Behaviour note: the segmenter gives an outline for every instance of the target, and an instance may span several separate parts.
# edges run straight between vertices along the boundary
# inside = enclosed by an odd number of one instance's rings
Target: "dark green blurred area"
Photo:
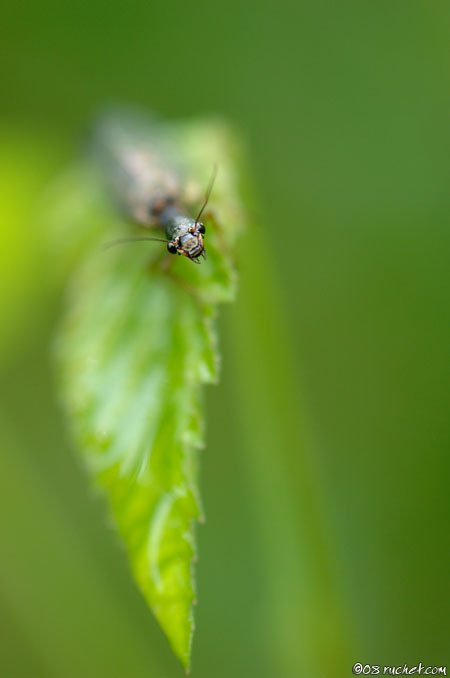
[[[350,677],[352,663],[441,665],[448,662],[449,387],[450,207],[448,184],[449,132],[449,4],[443,2],[243,3],[104,3],[74,4],[46,1],[3,6],[0,71],[2,86],[0,128],[1,353],[0,558],[0,675],[5,678],[182,676],[182,671],[132,583],[122,551],[105,523],[103,501],[93,495],[64,434],[49,357],[52,330],[61,307],[61,281],[54,278],[34,216],[43,191],[77,154],[77,141],[94,113],[109,102],[137,103],[171,118],[216,114],[234,123],[247,141],[258,201],[257,224],[242,241],[239,253],[242,287],[239,303],[222,314],[223,379],[220,387],[208,389],[208,445],[203,454],[202,484],[208,523],[199,528],[198,605],[192,676]]]

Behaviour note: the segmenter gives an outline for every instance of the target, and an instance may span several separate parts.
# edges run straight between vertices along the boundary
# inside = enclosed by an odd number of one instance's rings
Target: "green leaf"
[[[200,201],[214,163],[220,166],[211,201],[212,215],[205,217],[208,259],[198,267],[183,257],[171,258],[160,243],[133,243],[105,250],[102,245],[113,238],[130,234],[130,225],[123,222],[103,194],[96,175],[87,164],[66,175],[49,196],[53,211],[47,221],[61,273],[75,264],[79,267],[73,277],[65,317],[57,337],[56,346],[63,398],[77,449],[81,452],[96,482],[105,490],[113,518],[124,544],[137,583],[183,665],[189,668],[195,597],[193,566],[196,556],[194,523],[203,516],[198,485],[199,451],[203,445],[202,385],[218,380],[218,356],[215,326],[216,307],[220,302],[233,300],[236,278],[232,255],[233,244],[244,220],[238,188],[239,147],[231,133],[219,123],[173,125],[169,132],[200,190],[196,193]]]

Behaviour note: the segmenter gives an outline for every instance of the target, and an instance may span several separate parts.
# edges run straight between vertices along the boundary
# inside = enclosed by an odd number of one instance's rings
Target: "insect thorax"
[[[170,207],[161,214],[161,224],[165,231],[166,236],[168,240],[173,241],[178,238],[182,238],[189,233],[196,223],[194,219],[181,214],[176,207]]]

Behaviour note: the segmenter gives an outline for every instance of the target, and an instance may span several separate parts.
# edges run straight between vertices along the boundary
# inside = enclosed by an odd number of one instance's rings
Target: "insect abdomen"
[[[158,126],[145,124],[139,115],[122,115],[112,114],[101,119],[97,127],[95,148],[106,180],[107,188],[123,213],[133,221],[145,226],[161,226],[159,216],[167,207],[176,203],[180,192],[178,176],[170,164],[157,135]]]

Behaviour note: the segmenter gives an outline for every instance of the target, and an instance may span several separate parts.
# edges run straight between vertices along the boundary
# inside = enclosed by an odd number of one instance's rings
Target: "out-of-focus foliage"
[[[37,196],[64,171],[78,149],[67,150],[96,112],[110,102],[137,104],[169,118],[193,118],[211,111],[236,122],[248,144],[259,197],[255,226],[239,244],[240,291],[236,304],[223,307],[221,383],[207,390],[206,447],[201,454],[200,477],[207,521],[198,530],[198,602],[192,668],[193,678],[347,677],[354,662],[446,664],[448,638],[445,599],[449,598],[448,527],[449,422],[448,352],[450,213],[448,185],[450,69],[448,45],[450,5],[442,0],[311,2],[180,2],[74,3],[42,0],[4,5],[2,12],[1,60],[1,277],[0,578],[0,674],[10,677],[104,678],[176,677],[183,673],[132,581],[113,532],[104,528],[106,509],[89,491],[89,483],[64,437],[47,355],[62,306],[61,291],[72,268],[63,246],[50,250],[37,219]],[[61,218],[75,211],[61,206]],[[72,237],[69,223],[60,235]]]

